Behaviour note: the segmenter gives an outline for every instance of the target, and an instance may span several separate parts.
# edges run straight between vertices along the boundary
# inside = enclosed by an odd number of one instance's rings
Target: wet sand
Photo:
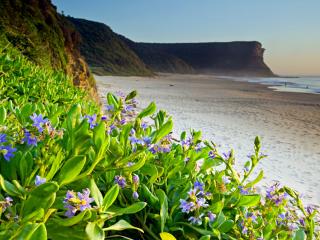
[[[162,74],[154,78],[137,77],[96,76],[99,94],[103,98],[108,91],[114,92],[120,90],[127,93],[133,90],[137,90],[139,94],[138,100],[141,107],[147,106],[151,101],[155,101],[158,107],[165,110],[173,116],[175,133],[192,128],[202,130],[204,138],[214,141],[218,145],[221,152],[234,148],[236,155],[237,165],[239,166],[248,160],[247,155],[253,151],[253,141],[256,134],[262,137],[263,152],[269,156],[259,163],[258,169],[264,169],[265,177],[259,185],[264,186],[274,180],[278,180],[283,184],[294,188],[304,195],[305,202],[309,203],[320,204],[320,95],[300,93],[293,93],[275,92],[263,85],[222,79],[218,77],[202,75],[190,75]]]

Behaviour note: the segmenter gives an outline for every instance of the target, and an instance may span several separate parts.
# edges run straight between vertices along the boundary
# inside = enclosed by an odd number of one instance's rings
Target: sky
[[[57,6],[59,12],[63,11],[65,15],[102,22],[108,25],[116,32],[138,42],[198,42],[247,41],[255,40],[261,42],[265,50],[265,61],[275,73],[285,75],[320,75],[320,0],[89,0],[52,0],[53,4]]]

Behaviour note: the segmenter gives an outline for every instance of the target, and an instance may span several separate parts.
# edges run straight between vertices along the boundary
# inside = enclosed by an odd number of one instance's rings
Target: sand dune
[[[263,150],[269,156],[260,163],[259,168],[263,168],[265,172],[265,178],[261,183],[261,187],[274,180],[278,180],[282,183],[296,189],[303,194],[306,202],[320,204],[320,114],[320,96],[311,94],[275,92],[262,85],[251,83],[233,81],[211,76],[199,75],[161,75],[155,78],[96,76],[99,93],[102,97],[109,91],[121,90],[127,92],[136,89],[139,93],[138,101],[141,107],[145,107],[150,101],[156,101],[158,108],[167,110],[173,117],[176,133],[193,128],[202,130],[204,138],[213,140],[223,152],[231,148],[235,150],[239,165],[248,160],[247,155],[252,152],[254,136],[258,135],[262,137]]]

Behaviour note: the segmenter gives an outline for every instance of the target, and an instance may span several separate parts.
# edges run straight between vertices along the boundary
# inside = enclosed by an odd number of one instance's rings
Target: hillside
[[[264,49],[260,43],[255,41],[247,42],[242,41],[234,42],[185,43],[141,43],[135,42],[121,35],[115,33],[105,24],[87,20],[68,17],[75,27],[80,32],[82,39],[81,52],[85,57],[89,65],[95,73],[99,74],[128,75],[143,75],[150,74],[150,69],[155,72],[188,73],[222,74],[239,75],[274,76],[269,67],[264,62],[263,57]]]
[[[13,1],[7,0],[0,0],[0,35],[2,39],[7,41],[12,46],[19,51],[30,60],[38,65],[55,70],[61,70],[72,77],[74,85],[84,87],[91,90],[95,88],[95,83],[84,60],[81,56],[79,50],[80,36],[74,28],[65,17],[57,13],[56,8],[49,0],[17,0]]]
[[[73,23],[81,35],[82,41],[81,48],[81,52],[90,66],[90,67],[94,73],[104,75],[152,75],[152,71],[148,69],[141,59],[137,56],[135,52],[130,49],[111,29],[111,28],[104,24],[86,20],[68,17],[68,20]]]
[[[219,42],[197,43],[138,43],[128,40],[127,39],[127,44],[134,50],[141,59],[155,71],[168,72],[181,72],[180,69],[172,68],[172,64],[163,64],[166,60],[168,56],[173,56],[178,59],[186,65],[193,69],[193,73],[217,74],[236,75],[273,76],[273,74],[269,67],[264,63],[263,56],[264,50],[261,43],[255,41],[249,42],[242,41],[232,42]]]

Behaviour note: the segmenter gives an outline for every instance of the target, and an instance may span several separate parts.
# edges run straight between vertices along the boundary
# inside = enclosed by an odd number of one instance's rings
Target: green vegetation
[[[81,53],[85,58],[89,65],[93,73],[101,75],[123,75],[149,76],[153,74],[133,51],[121,40],[117,34],[112,31],[109,27],[104,24],[86,20],[68,17],[68,21],[72,22],[81,35],[82,40],[81,47]]]
[[[12,45],[16,49],[27,58],[35,63],[48,69],[61,70],[73,78],[73,84],[93,89],[95,85],[91,78],[86,64],[80,55],[79,46],[80,36],[66,18],[57,13],[55,8],[49,0],[38,1],[28,0],[29,1],[17,0],[13,1],[9,0],[0,0],[0,35],[2,40],[6,38]]]
[[[161,240],[182,239],[292,239],[297,240],[319,238],[318,208],[312,206],[304,207],[297,193],[292,189],[276,185],[270,187],[265,194],[255,192],[255,185],[263,178],[263,171],[255,175],[255,167],[265,156],[260,152],[261,146],[260,139],[256,138],[253,151],[242,172],[236,172],[233,152],[220,153],[213,143],[201,139],[201,132],[182,133],[179,140],[170,135],[174,124],[165,111],[157,111],[154,102],[140,112],[136,108],[135,91],[126,96],[122,94],[107,94],[107,112],[103,113],[98,105],[87,97],[86,92],[72,85],[72,80],[63,73],[43,67],[39,67],[24,57],[10,44],[1,42],[0,54],[0,239],[71,239],[157,239]]]

